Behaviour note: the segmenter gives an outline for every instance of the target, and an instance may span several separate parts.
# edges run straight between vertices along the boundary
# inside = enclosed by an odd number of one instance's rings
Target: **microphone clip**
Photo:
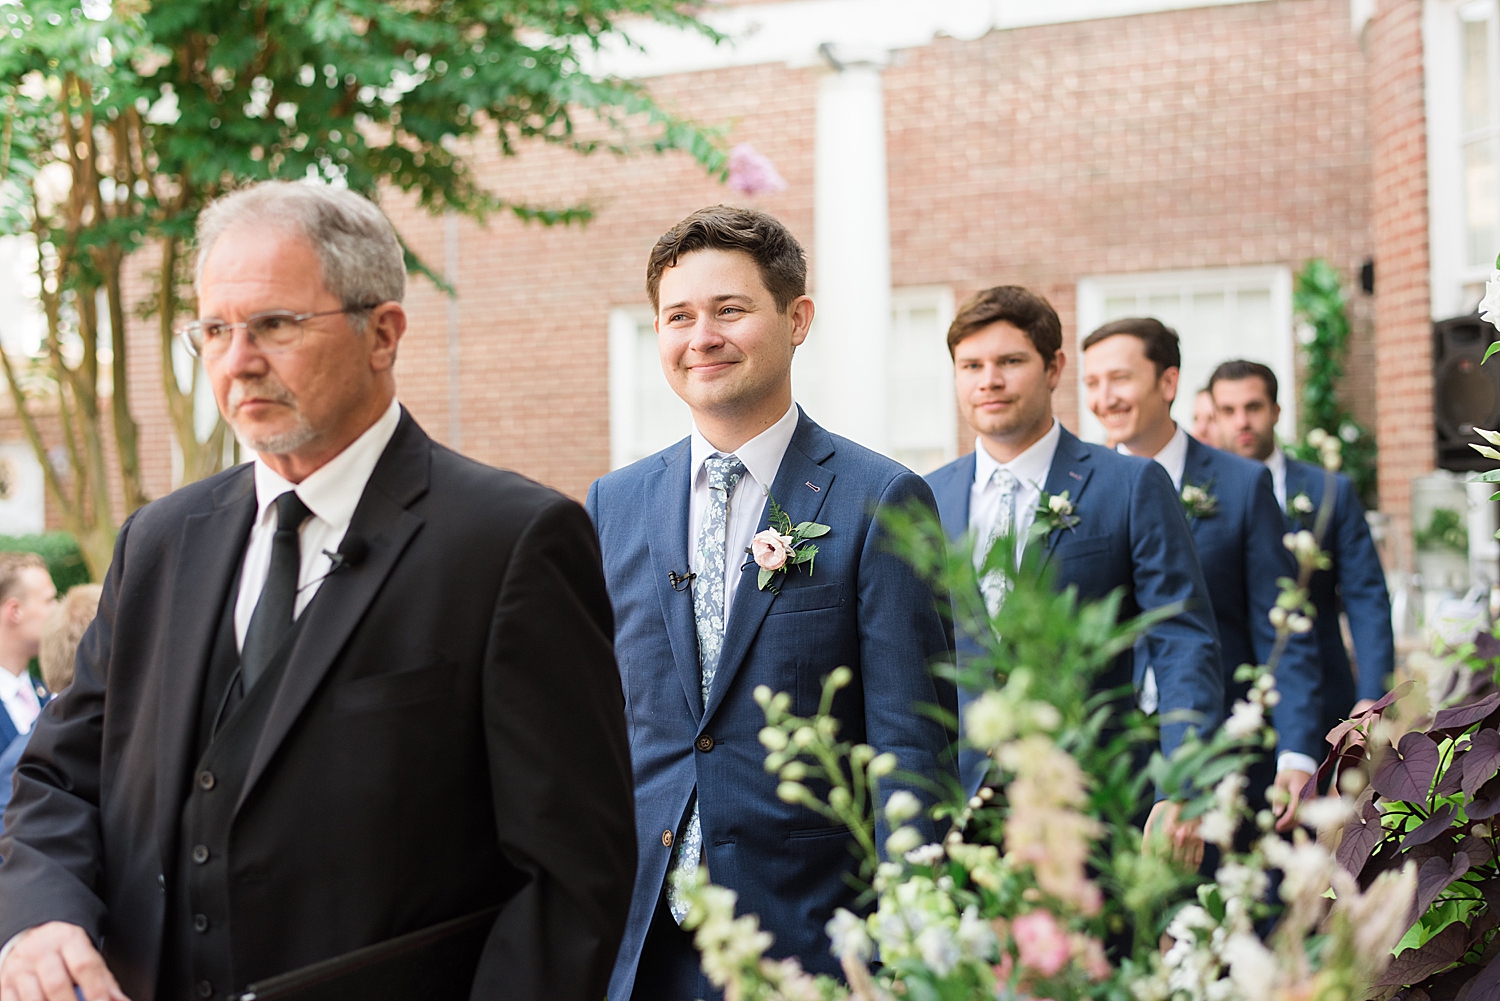
[[[696,573],[689,573],[685,575],[678,574],[676,571],[670,571],[668,577],[673,590],[677,592],[683,592],[687,590],[692,580],[696,578]]]

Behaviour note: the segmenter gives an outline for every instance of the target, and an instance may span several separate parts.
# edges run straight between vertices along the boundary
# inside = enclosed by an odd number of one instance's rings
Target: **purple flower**
[[[788,188],[787,183],[777,170],[773,162],[748,143],[741,143],[732,148],[729,154],[729,187],[740,194],[751,196],[780,193]]]

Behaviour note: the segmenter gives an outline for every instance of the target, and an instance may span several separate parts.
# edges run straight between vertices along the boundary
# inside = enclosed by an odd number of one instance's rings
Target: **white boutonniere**
[[[1212,484],[1195,485],[1185,481],[1180,496],[1184,512],[1189,520],[1208,518],[1217,514],[1217,497],[1211,491]]]
[[[1482,319],[1500,328],[1500,257],[1497,257],[1496,269],[1486,283],[1486,292],[1478,308]],[[1485,359],[1494,351],[1493,346],[1486,352]]]
[[[1042,490],[1035,514],[1032,529],[1034,534],[1045,535],[1060,529],[1075,529],[1082,519],[1074,513],[1074,506],[1070,499],[1068,490],[1053,496]]]
[[[770,507],[769,528],[756,534],[751,541],[751,545],[746,551],[758,568],[758,589],[779,593],[779,589],[771,583],[777,574],[789,574],[793,568],[804,564],[810,577],[818,548],[807,541],[828,534],[831,530],[829,526],[808,521],[793,525],[789,517],[773,498],[768,498]]]
[[[1287,505],[1286,512],[1287,520],[1304,525],[1316,509],[1316,506],[1308,494],[1304,491],[1298,493],[1289,499]]]

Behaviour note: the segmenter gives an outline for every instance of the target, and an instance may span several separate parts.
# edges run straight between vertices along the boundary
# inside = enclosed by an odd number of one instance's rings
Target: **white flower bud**
[[[828,798],[829,806],[837,811],[846,811],[851,804],[851,794],[845,786],[835,786],[829,791]]]
[[[888,798],[885,807],[885,814],[888,821],[895,825],[900,825],[918,815],[921,810],[921,803],[915,795],[905,790],[898,790]]]
[[[834,669],[829,676],[829,683],[836,689],[841,689],[847,686],[852,680],[852,671],[846,666],[841,666]]]
[[[760,731],[758,735],[760,743],[770,751],[774,752],[784,750],[788,743],[788,739],[784,731],[778,728],[767,726]]]
[[[798,803],[810,797],[810,791],[800,783],[784,781],[777,786],[777,796],[783,801],[789,803]]]
[[[806,764],[801,761],[795,760],[787,763],[781,770],[780,775],[781,779],[792,782],[799,782],[805,778],[808,770]]]
[[[886,752],[876,756],[870,763],[868,771],[871,776],[877,778],[882,778],[889,775],[896,769],[898,762],[894,753]]]
[[[887,855],[892,858],[897,858],[918,847],[922,844],[922,837],[915,828],[908,826],[903,826],[896,829],[887,839],[885,846]]]
[[[793,745],[800,749],[804,749],[816,742],[817,736],[815,732],[811,727],[804,726],[797,729],[792,736],[792,741]]]

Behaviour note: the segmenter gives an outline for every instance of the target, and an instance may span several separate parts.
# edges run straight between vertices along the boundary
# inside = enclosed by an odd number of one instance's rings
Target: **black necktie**
[[[301,563],[299,529],[311,512],[294,491],[287,491],[275,499],[278,516],[277,526],[273,539],[269,572],[249,624],[241,651],[243,687],[246,693],[254,685],[292,628]]]

